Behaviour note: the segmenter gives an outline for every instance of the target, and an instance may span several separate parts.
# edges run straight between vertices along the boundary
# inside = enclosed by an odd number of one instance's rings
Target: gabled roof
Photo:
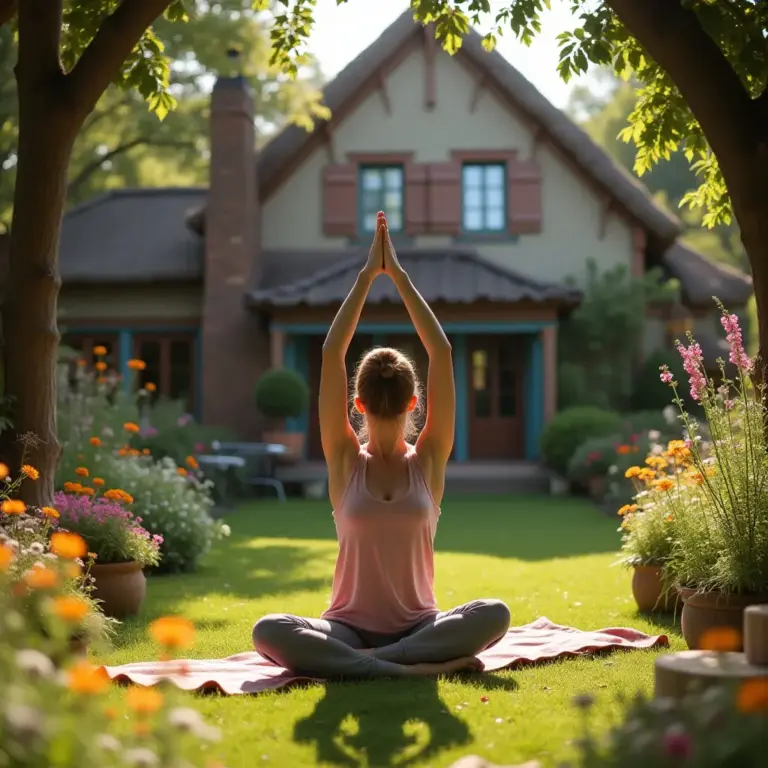
[[[671,243],[680,232],[680,222],[672,213],[655,201],[645,186],[615,161],[563,112],[554,106],[510,63],[498,51],[488,52],[483,48],[481,35],[472,28],[455,57],[465,60],[486,77],[487,84],[497,90],[513,108],[527,116],[581,171],[594,181],[608,199],[616,201],[651,234],[664,245]],[[398,54],[402,48],[424,32],[423,27],[414,21],[412,11],[408,10],[399,16],[374,42],[347,65],[323,90],[323,102],[331,111],[333,120],[342,118],[354,104],[359,94]],[[256,165],[257,178],[262,200],[269,196],[279,181],[304,154],[310,146],[324,140],[324,125],[319,122],[311,133],[295,125],[287,126],[261,150]],[[204,210],[191,217],[190,226],[200,233],[204,230]]]
[[[701,254],[678,241],[667,250],[664,256],[664,263],[671,275],[680,281],[685,300],[690,305],[712,307],[713,297],[718,297],[726,306],[739,307],[748,302],[753,292],[753,283],[751,277],[726,264],[712,262]]]
[[[486,260],[472,250],[443,248],[439,249],[398,249],[398,258],[427,302],[443,302],[457,304],[470,304],[476,301],[503,302],[554,302],[562,304],[577,304],[581,297],[581,292],[569,287],[535,281]],[[353,284],[365,259],[367,249],[356,249],[336,263],[318,270],[307,276],[260,288],[248,293],[247,300],[251,306],[317,306],[334,305],[343,301]],[[368,300],[373,303],[400,302],[400,297],[392,280],[379,280],[373,284]],[[287,258],[279,259],[270,253],[272,263],[288,263],[294,260],[292,253],[283,253]]]
[[[190,210],[200,206],[205,197],[206,190],[194,188],[144,188],[116,190],[94,198],[68,212],[63,219],[59,261],[62,280],[69,284],[77,283],[146,282],[169,280],[177,281],[201,279],[205,242],[186,227],[186,219]]]

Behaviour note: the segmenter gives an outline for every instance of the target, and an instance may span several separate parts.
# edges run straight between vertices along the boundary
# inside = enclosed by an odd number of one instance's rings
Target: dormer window
[[[375,230],[378,211],[385,211],[390,231],[394,233],[403,231],[404,217],[404,176],[403,167],[399,165],[366,165],[360,167],[359,174],[360,206],[359,205],[361,234],[372,234]]]

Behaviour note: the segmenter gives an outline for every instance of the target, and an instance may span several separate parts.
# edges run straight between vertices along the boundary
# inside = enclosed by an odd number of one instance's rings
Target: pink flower
[[[201,442],[196,442],[198,443],[195,443],[194,449],[196,453],[204,453],[206,449],[206,445],[205,444]]]
[[[696,401],[701,401],[706,391],[706,378],[704,374],[702,365],[703,361],[703,354],[700,345],[693,341],[687,349],[683,344],[678,342],[677,347],[683,361],[683,365],[685,372],[689,375],[690,391],[691,397]]]
[[[726,338],[730,346],[730,352],[729,359],[732,364],[736,365],[739,370],[744,371],[749,371],[752,367],[752,361],[747,355],[744,348],[742,334],[737,315],[724,312],[720,319],[721,324],[726,332]]]
[[[733,400],[727,399],[723,403],[725,410],[729,411],[733,409],[734,405],[735,404]]]
[[[692,740],[683,726],[678,724],[673,724],[667,728],[663,738],[663,748],[665,753],[668,757],[679,758],[685,760],[690,756],[692,749]]]
[[[660,380],[664,383],[669,383],[673,381],[673,376],[666,365],[660,367]]]

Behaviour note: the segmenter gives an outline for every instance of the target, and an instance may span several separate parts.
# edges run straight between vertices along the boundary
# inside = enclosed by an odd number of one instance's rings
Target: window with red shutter
[[[325,166],[323,173],[323,231],[327,236],[355,237],[357,233],[357,166],[353,164],[334,164]]]
[[[517,161],[509,163],[507,168],[508,194],[508,216],[509,232],[517,234],[536,234],[542,231],[542,209],[541,170],[535,161]]]
[[[457,162],[448,162],[444,163],[433,163],[428,166],[428,210],[429,230],[430,234],[442,234],[459,235],[461,231],[462,191],[461,179],[462,171],[461,164]]]
[[[405,231],[408,236],[422,235],[429,233],[429,213],[428,202],[429,198],[428,175],[428,166],[423,164],[409,163],[405,170],[405,198],[407,202],[405,213]]]

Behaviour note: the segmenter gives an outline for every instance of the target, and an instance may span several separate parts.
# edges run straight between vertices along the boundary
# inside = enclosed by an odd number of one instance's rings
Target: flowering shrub
[[[615,467],[634,461],[640,449],[641,436],[636,434],[626,437],[620,434],[614,434],[585,441],[577,450],[569,462],[568,471],[569,479],[579,482],[583,482],[591,477],[599,476],[604,477],[615,472]]]
[[[128,493],[133,500],[132,509],[142,519],[142,526],[152,534],[162,536],[160,570],[173,572],[194,570],[200,558],[208,552],[213,541],[219,536],[228,534],[229,528],[214,520],[210,514],[213,504],[210,493],[210,482],[201,479],[194,470],[177,466],[170,457],[156,462],[147,456],[117,455],[105,453],[98,458],[97,467],[108,488],[116,488]]]
[[[587,713],[594,701],[591,695],[576,696],[574,703],[585,712],[585,734],[577,743],[579,755],[572,765],[588,768],[663,768],[684,765],[690,768],[721,768],[727,766],[754,768],[765,765],[765,730],[768,711],[768,678],[758,678],[730,685],[693,692],[681,699],[651,699],[639,694],[629,700],[620,697],[619,704],[623,709],[621,722],[600,739],[591,732]]]
[[[0,708],[0,764],[21,768],[98,766],[172,768],[212,765],[211,743],[219,739],[219,730],[208,724],[196,710],[174,704],[181,695],[152,688],[131,687],[117,698],[105,695],[111,688],[105,671],[71,655],[68,640],[89,606],[68,587],[80,569],[74,556],[85,551],[85,542],[76,534],[54,533],[51,539],[53,557],[30,572],[18,565],[19,552],[6,543],[0,544],[0,677],[4,693]],[[151,628],[152,635],[167,651],[190,645],[193,633],[190,623],[171,617],[159,620]]]
[[[677,343],[688,380],[690,398],[702,406],[710,441],[703,440],[699,423],[689,413],[680,395],[679,384],[670,371],[662,366],[660,379],[670,385],[686,431],[685,445],[696,480],[696,492],[682,493],[679,483],[668,489],[675,504],[675,543],[670,561],[671,567],[681,585],[704,590],[714,589],[729,593],[768,593],[768,457],[764,427],[767,418],[761,390],[757,392],[750,378],[754,363],[746,354],[737,317],[720,305],[721,321],[730,349],[730,361],[736,372],[733,379],[727,377],[724,360],[718,360],[720,383],[715,382],[706,372],[701,349],[689,333],[688,345]]]
[[[60,516],[60,522],[66,529],[82,536],[87,544],[89,552],[100,563],[116,563],[134,561],[144,566],[156,566],[160,561],[160,547],[164,538],[160,535],[152,535],[141,525],[142,519],[136,516],[119,501],[112,501],[108,498],[94,498],[88,495],[76,495],[57,492],[54,502]]]

